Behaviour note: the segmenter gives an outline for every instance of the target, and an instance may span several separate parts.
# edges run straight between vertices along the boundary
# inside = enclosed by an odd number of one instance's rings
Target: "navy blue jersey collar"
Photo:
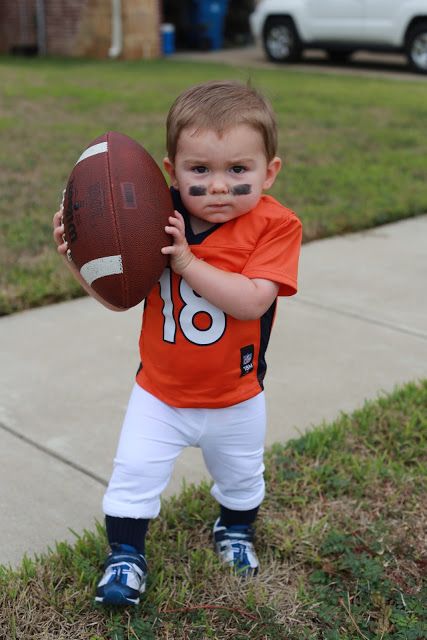
[[[185,207],[182,201],[179,190],[175,189],[174,187],[170,187],[170,190],[173,202],[174,209],[178,210],[184,218],[186,239],[189,245],[201,244],[205,238],[206,238],[218,228],[223,225],[220,222],[207,230],[196,234],[192,230],[190,222],[190,215],[188,211]]]

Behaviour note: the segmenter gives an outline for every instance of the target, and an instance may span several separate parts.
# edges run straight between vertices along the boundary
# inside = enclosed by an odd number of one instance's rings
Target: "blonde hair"
[[[171,107],[167,117],[166,129],[168,158],[173,162],[175,158],[179,136],[183,129],[193,126],[197,131],[212,130],[221,136],[230,128],[240,125],[245,124],[260,132],[264,143],[266,155],[268,162],[275,157],[277,149],[277,128],[273,110],[267,99],[251,86],[232,81],[210,81],[189,88],[179,95]]]

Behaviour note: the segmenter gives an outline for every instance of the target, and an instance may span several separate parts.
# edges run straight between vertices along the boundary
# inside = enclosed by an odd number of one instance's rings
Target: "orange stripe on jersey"
[[[261,392],[266,368],[265,355],[274,318],[276,303],[258,320],[237,320],[203,299],[189,287],[185,280],[167,268],[146,300],[140,343],[141,367],[137,375],[137,382],[148,391],[170,405],[180,407],[225,407],[245,400]],[[263,196],[258,206],[248,213],[222,225],[218,225],[198,237],[189,233],[187,239],[192,242],[191,249],[196,256],[223,270],[240,273],[250,278],[264,278],[279,283],[279,295],[293,295],[297,289],[297,271],[301,240],[301,224],[294,213],[269,196]]]

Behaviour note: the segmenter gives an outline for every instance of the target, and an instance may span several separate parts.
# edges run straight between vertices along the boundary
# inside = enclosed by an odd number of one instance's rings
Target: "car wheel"
[[[420,73],[427,73],[427,22],[419,25],[409,32],[407,39],[406,50],[409,63],[412,69]]]
[[[263,43],[266,54],[269,59],[275,62],[295,62],[300,58],[302,49],[298,35],[292,21],[286,18],[276,17],[268,20],[265,26],[263,34]]]

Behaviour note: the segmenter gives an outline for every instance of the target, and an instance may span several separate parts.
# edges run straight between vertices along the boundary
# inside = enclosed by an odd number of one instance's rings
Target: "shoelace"
[[[240,543],[236,542],[231,544],[233,551],[234,561],[240,565],[245,567],[250,566],[250,562],[247,553],[249,549],[249,544],[244,542]]]
[[[125,585],[127,584],[127,576],[132,573],[133,569],[130,565],[122,564],[114,565],[110,567],[113,575],[111,577],[110,582],[118,582]]]

